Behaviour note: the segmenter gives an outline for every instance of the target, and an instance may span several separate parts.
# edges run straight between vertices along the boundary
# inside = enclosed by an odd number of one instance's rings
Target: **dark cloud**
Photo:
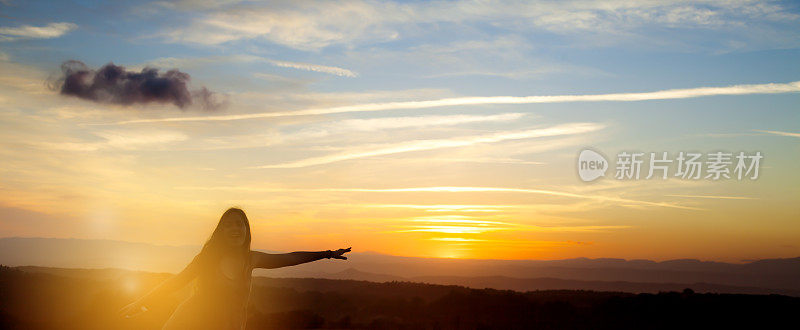
[[[141,72],[127,71],[124,67],[109,63],[97,70],[93,70],[80,61],[68,60],[61,65],[62,75],[53,86],[63,95],[75,96],[84,99],[99,102],[126,105],[154,103],[171,103],[182,109],[195,105],[207,110],[215,110],[224,105],[220,95],[210,91],[204,87],[198,90],[191,91],[188,86],[190,75],[175,69],[160,74],[156,68],[145,67]]]

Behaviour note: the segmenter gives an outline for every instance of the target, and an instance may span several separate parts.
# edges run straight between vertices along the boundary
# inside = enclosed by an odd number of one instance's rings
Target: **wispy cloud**
[[[358,77],[357,73],[351,70],[339,67],[309,63],[278,60],[254,55],[240,54],[242,55],[218,56],[183,58],[171,57],[164,57],[155,59],[146,63],[146,65],[164,68],[183,67],[187,67],[199,65],[208,65],[222,62],[233,63],[253,63],[260,62],[269,64],[274,66],[329,74],[346,77]],[[144,67],[144,65],[139,65],[135,67]]]
[[[748,1],[637,1],[592,1],[584,2],[562,1],[510,1],[498,2],[454,1],[408,2],[355,0],[343,2],[305,1],[288,3],[246,4],[220,6],[203,15],[198,15],[190,25],[167,32],[162,35],[167,41],[211,45],[217,45],[239,40],[260,39],[300,50],[317,50],[333,45],[353,46],[362,43],[392,41],[406,36],[428,32],[424,25],[431,24],[445,28],[449,24],[460,26],[483,23],[513,31],[546,31],[563,35],[603,35],[606,43],[619,39],[635,39],[653,43],[655,38],[641,38],[656,30],[660,31],[671,28],[692,29],[705,31],[759,29],[775,33],[769,24],[777,22],[790,22],[798,17],[789,7],[779,3]],[[755,38],[753,34],[741,33],[737,36],[725,35],[725,41]]]
[[[16,27],[0,27],[0,41],[11,41],[19,39],[47,39],[59,37],[79,27],[75,23],[61,22],[56,22],[41,26],[36,26],[24,25]]]
[[[447,216],[427,217],[418,217],[404,220],[412,224],[403,224],[399,227],[408,228],[399,230],[391,231],[396,233],[411,232],[424,232],[448,234],[479,234],[497,231],[504,231],[508,230],[517,232],[522,231],[555,231],[562,232],[566,231],[577,232],[591,232],[615,229],[620,229],[629,228],[629,226],[609,225],[587,225],[565,226],[543,226],[526,224],[507,221],[496,221],[484,220],[477,217],[451,215]]]
[[[521,118],[527,114],[522,113],[503,113],[505,114],[487,115],[443,115],[395,117],[363,119],[349,119],[336,122],[329,125],[330,129],[334,129],[344,131],[378,131],[388,129],[419,127],[428,127],[433,126],[440,127],[476,123],[513,121]]]
[[[533,247],[561,247],[577,245],[590,245],[594,243],[590,242],[570,241],[552,241],[530,240],[520,239],[522,240],[509,240],[487,239],[482,239],[458,237],[431,237],[433,238],[428,238],[428,240],[469,244],[475,243],[484,244],[488,243],[494,246],[503,245],[524,247],[528,248]]]
[[[493,187],[445,186],[427,187],[393,188],[277,188],[257,187],[235,186],[216,186],[212,187],[192,186],[186,187],[177,187],[174,189],[186,190],[233,191],[256,192],[284,192],[282,193],[295,192],[303,193],[312,192],[333,192],[356,193],[366,192],[371,193],[396,193],[417,192],[440,193],[510,193],[533,194],[606,202],[612,202],[616,204],[661,207],[691,210],[702,210],[704,209],[663,202],[653,202],[594,194],[581,194],[563,191],[540,189]]]
[[[356,73],[350,70],[342,68],[337,67],[313,64],[308,63],[296,62],[283,61],[273,60],[267,59],[267,61],[273,65],[280,67],[292,68],[297,69],[331,74],[339,76],[351,77],[355,77],[358,75]]]
[[[753,130],[759,132],[772,134],[784,136],[795,137],[800,137],[800,133],[786,132],[781,131],[763,130]]]
[[[777,83],[736,85],[720,87],[704,87],[684,89],[674,89],[649,92],[576,95],[522,96],[464,97],[422,101],[411,101],[361,104],[334,107],[306,109],[302,110],[216,116],[179,117],[122,121],[116,124],[123,124],[167,122],[208,121],[223,121],[310,115],[319,115],[341,113],[383,111],[403,109],[417,109],[443,107],[497,104],[526,104],[580,102],[620,102],[681,99],[709,96],[766,94],[794,93],[800,92],[800,81],[786,83]]]
[[[112,131],[108,130],[95,132],[92,134],[102,138],[102,141],[90,142],[46,142],[32,143],[35,145],[47,149],[57,150],[86,152],[111,149],[122,150],[134,150],[144,148],[149,150],[158,149],[164,145],[187,140],[189,137],[181,132],[167,131]]]
[[[410,226],[412,229],[399,230],[391,232],[397,233],[410,232],[428,232],[433,233],[456,234],[477,234],[502,230],[509,230],[514,229],[513,227],[479,226],[457,225],[418,225],[416,226]]]
[[[519,208],[524,206],[516,205],[430,205],[408,204],[375,204],[373,205],[367,205],[368,207],[387,208],[408,208],[412,209],[423,210],[426,212],[483,212],[487,213],[500,212],[510,208]]]
[[[211,137],[195,141],[199,143],[187,147],[194,150],[209,150],[240,149],[264,147],[284,143],[292,143],[314,141],[327,137],[357,132],[367,132],[384,131],[395,129],[438,127],[444,127],[476,123],[505,122],[519,119],[526,115],[521,113],[507,113],[494,115],[467,115],[423,116],[393,117],[365,119],[349,119],[312,125],[302,123],[302,129],[284,133],[275,132],[229,136]],[[484,159],[447,159],[451,161],[462,161],[525,164],[543,164],[539,162],[533,162],[516,159],[488,157]]]
[[[721,199],[742,200],[757,200],[758,198],[751,197],[737,196],[726,196],[704,195],[683,195],[675,194],[673,195],[668,195],[666,196],[675,197],[695,198],[714,199]]]
[[[407,152],[431,150],[445,148],[469,146],[474,144],[499,142],[509,140],[536,138],[553,136],[577,134],[595,131],[604,128],[602,124],[588,123],[573,123],[544,128],[521,131],[497,133],[485,135],[471,136],[454,139],[419,140],[369,148],[365,150],[351,150],[339,153],[318,157],[314,157],[286,163],[258,166],[254,168],[296,168],[327,164],[347,160]]]
[[[332,44],[348,43],[354,40],[389,40],[397,36],[397,31],[382,27],[384,20],[391,17],[386,14],[394,10],[396,19],[409,17],[409,13],[396,4],[389,2],[378,4],[359,1],[335,2],[310,2],[268,3],[260,5],[235,6],[214,11],[196,18],[191,25],[163,33],[163,37],[168,41],[208,45],[216,45],[243,39],[260,39],[302,50],[316,50]]]
[[[585,195],[561,191],[534,189],[512,188],[486,187],[420,187],[416,188],[377,189],[359,189],[355,190],[351,189],[348,191],[369,192],[462,192],[502,192],[538,194],[565,197],[584,199],[590,199],[602,201],[616,202],[626,204],[632,204],[650,206],[666,207],[684,209],[701,210],[697,208],[668,203],[658,202],[649,202],[622,198],[592,195]]]
[[[444,162],[453,162],[476,163],[483,163],[506,164],[536,165],[542,165],[546,164],[545,162],[535,161],[529,161],[513,158],[507,158],[485,157],[463,158],[449,158],[444,159],[438,159],[435,161]]]

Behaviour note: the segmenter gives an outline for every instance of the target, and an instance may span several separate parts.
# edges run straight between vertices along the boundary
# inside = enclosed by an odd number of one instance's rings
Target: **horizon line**
[[[599,260],[620,260],[625,262],[642,261],[648,261],[658,263],[673,261],[689,260],[703,262],[710,262],[740,265],[767,260],[774,260],[795,259],[800,258],[800,256],[790,257],[773,257],[753,259],[741,259],[737,262],[721,261],[717,260],[693,258],[689,257],[677,258],[654,259],[607,257],[577,257],[557,259],[516,259],[462,258],[434,257],[412,256],[395,255],[371,250],[358,252],[354,251],[353,254],[374,254],[391,257],[402,258],[445,260],[472,261],[540,261],[544,262],[553,261],[565,261],[582,259],[594,261]],[[173,248],[188,247],[200,247],[201,245],[182,244],[184,245],[163,244],[139,241],[131,241],[102,238],[53,237],[48,237],[32,236],[28,237],[18,236],[8,236],[6,237],[0,237],[0,240],[11,239],[42,239],[65,240],[96,241],[106,241],[122,243],[142,244],[154,246],[175,247]],[[39,267],[66,268],[64,267],[29,265],[13,266],[3,265],[9,267],[23,267],[28,266]],[[252,248],[250,250],[257,250],[280,253],[280,251]],[[84,269],[122,269],[120,268],[104,267],[106,268],[81,268]]]

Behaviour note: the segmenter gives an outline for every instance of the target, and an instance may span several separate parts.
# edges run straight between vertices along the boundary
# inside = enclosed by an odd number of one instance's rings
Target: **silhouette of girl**
[[[222,216],[211,236],[191,262],[180,273],[159,285],[145,296],[123,308],[120,312],[128,318],[147,310],[148,305],[166,295],[182,288],[196,277],[197,283],[194,294],[178,306],[162,329],[244,329],[246,320],[246,308],[250,290],[251,273],[254,268],[277,268],[301,264],[326,258],[347,259],[343,254],[349,252],[351,248],[313,252],[295,252],[283,254],[270,254],[250,250],[251,236],[249,222],[244,212],[237,208],[229,208]]]

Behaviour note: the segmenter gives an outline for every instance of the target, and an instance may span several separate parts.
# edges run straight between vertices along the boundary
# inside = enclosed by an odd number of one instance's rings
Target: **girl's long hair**
[[[242,209],[233,207],[225,211],[221,217],[216,227],[210,237],[203,246],[202,251],[197,255],[207,264],[216,264],[226,254],[238,254],[245,259],[245,267],[244,272],[249,266],[249,256],[251,241],[251,234],[249,220]],[[230,221],[236,219],[236,217],[240,217],[244,223],[245,227],[245,239],[243,243],[240,247],[231,247],[225,241],[223,230],[223,225],[225,221]]]

